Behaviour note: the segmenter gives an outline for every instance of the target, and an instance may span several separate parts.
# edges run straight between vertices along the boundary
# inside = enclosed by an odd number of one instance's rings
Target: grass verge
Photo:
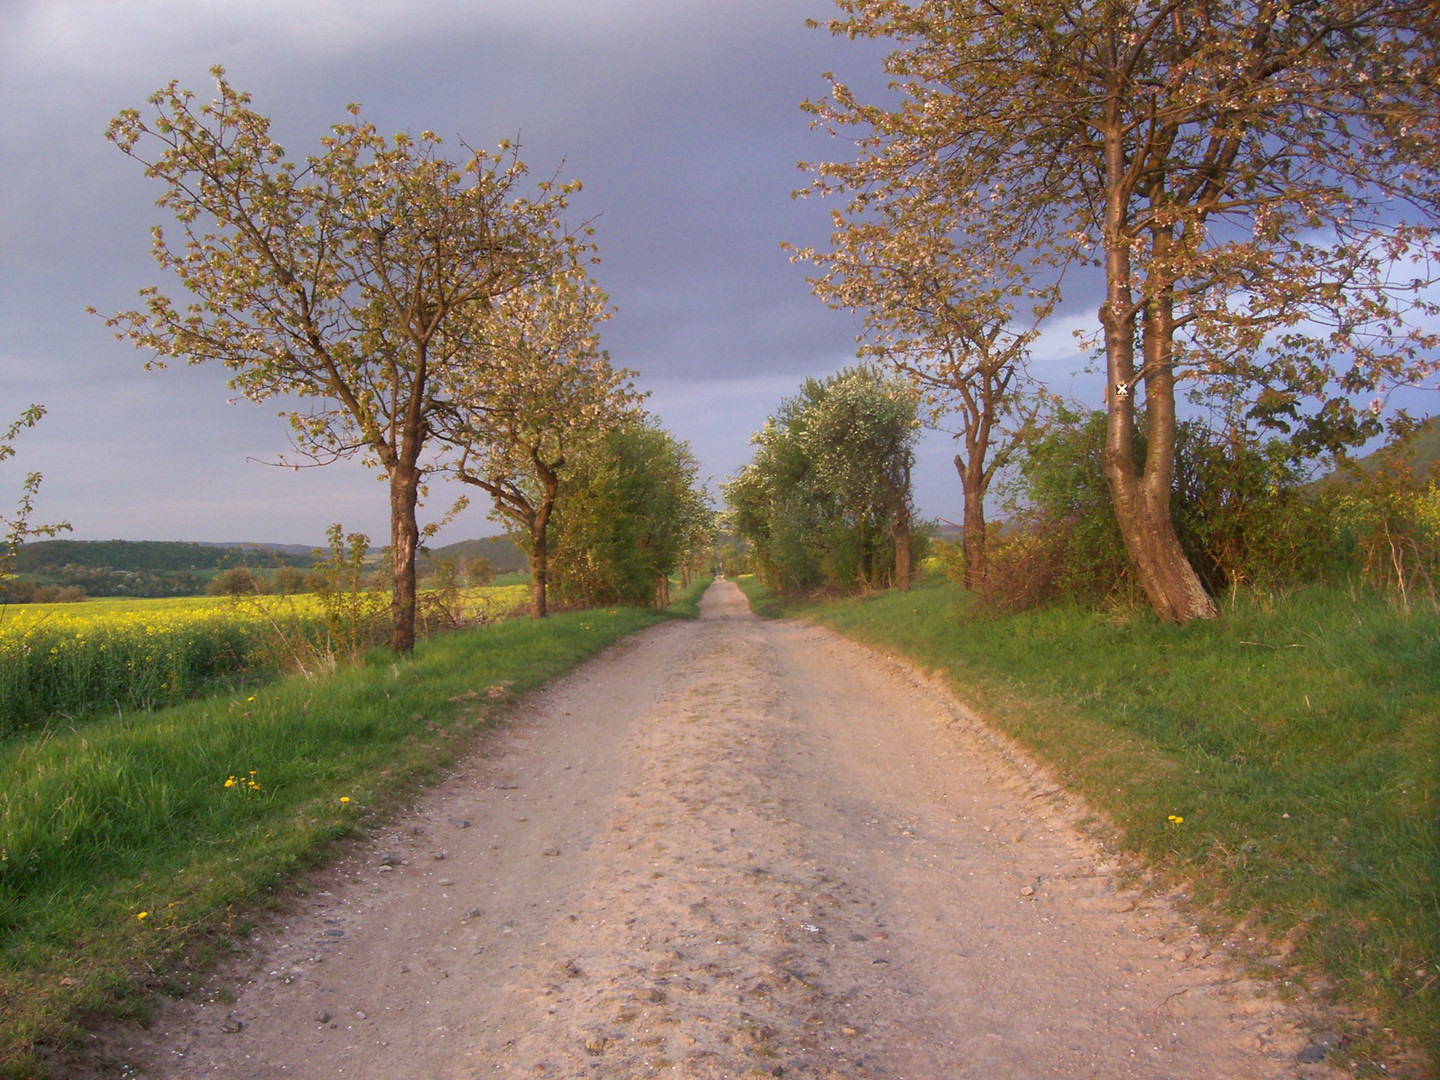
[[[668,617],[665,613],[621,608],[558,613],[542,621],[516,619],[424,640],[408,659],[375,652],[364,666],[313,679],[293,678],[241,693],[0,744],[0,1077],[10,1080],[44,1077],[47,1056],[65,1051],[88,1016],[141,1014],[149,991],[182,991],[212,953],[245,929],[245,914],[270,901],[287,877],[322,860],[332,842],[392,812],[404,794],[458,757],[495,709],[489,687],[519,695],[545,683],[623,636]],[[704,581],[676,595],[678,614],[692,611]]]
[[[1067,787],[1080,793],[1118,827],[1120,841],[1172,883],[1184,881],[1213,929],[1264,943],[1255,961],[1366,1014],[1370,1023],[1338,1057],[1379,1072],[1431,1075],[1440,1063],[1440,803],[1440,614],[1401,615],[1383,599],[1327,587],[1227,604],[1218,620],[1175,627],[1138,612],[1122,616],[1059,607],[1011,616],[983,616],[957,588],[939,583],[912,592],[800,605],[784,604],[746,578],[741,583],[759,613],[801,615],[946,676],[990,720],[1048,763]]]

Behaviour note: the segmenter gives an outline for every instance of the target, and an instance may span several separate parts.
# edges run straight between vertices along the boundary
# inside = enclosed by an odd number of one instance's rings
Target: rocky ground
[[[149,1028],[109,1033],[107,1054],[127,1075],[163,1078],[571,1078],[575,1077],[1038,1078],[1331,1077],[1316,1048],[1277,1001],[1237,975],[1222,943],[1204,940],[1167,902],[1122,888],[1120,868],[1075,828],[1079,807],[946,693],[910,671],[815,627],[755,620],[734,584],[716,583],[697,622],[669,622],[630,640],[528,702],[465,766],[371,844],[349,855],[196,1001],[165,1001]]]

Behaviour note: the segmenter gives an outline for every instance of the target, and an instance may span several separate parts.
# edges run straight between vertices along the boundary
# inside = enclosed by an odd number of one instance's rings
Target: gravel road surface
[[[632,638],[521,706],[470,761],[373,841],[354,849],[230,968],[217,974],[204,1001],[164,1002],[149,1028],[111,1033],[111,1052],[127,1076],[405,1080],[512,1078],[1037,1078],[1329,1077],[1326,1066],[1296,1062],[1307,1041],[1281,1004],[1247,981],[1164,900],[1124,889],[1119,866],[1074,826],[1082,808],[942,690],[908,669],[813,626],[754,619],[737,587],[722,580],[707,592],[698,621],[672,621]]]

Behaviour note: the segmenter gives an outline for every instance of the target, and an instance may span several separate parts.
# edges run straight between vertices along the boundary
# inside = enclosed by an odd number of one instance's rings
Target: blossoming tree
[[[285,398],[297,450],[319,463],[356,455],[382,470],[388,482],[391,524],[393,649],[408,652],[414,644],[417,508],[429,472],[436,416],[461,383],[468,392],[474,342],[497,302],[568,265],[584,245],[562,227],[560,217],[577,185],[543,182],[529,195],[522,191],[527,171],[511,146],[451,161],[434,134],[382,136],[353,104],[313,156],[294,162],[270,134],[270,122],[214,68],[219,96],[204,105],[173,82],[150,97],[151,115],[129,108],[112,120],[107,137],[165,187],[157,204],[175,214],[180,236],[153,229],[152,255],[193,297],[181,306],[153,286],[142,291],[144,305],[108,319],[121,335],[156,355],[151,367],[176,358],[191,363],[218,361],[231,371],[231,385],[253,401]]]

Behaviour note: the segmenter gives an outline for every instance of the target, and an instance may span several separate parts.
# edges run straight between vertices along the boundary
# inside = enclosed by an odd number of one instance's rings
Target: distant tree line
[[[11,574],[0,585],[0,596],[11,602],[67,602],[94,596],[173,597],[203,594],[218,572],[260,561],[273,568],[308,567],[311,556],[276,550],[166,541],[79,541],[51,539],[30,542],[17,547],[10,564]]]
[[[70,566],[102,568],[117,571],[179,572],[190,571],[212,571],[262,559],[271,564],[301,566],[310,565],[309,552],[288,552],[280,549],[249,546],[227,546],[185,542],[112,540],[105,541],[43,540],[25,544],[17,552],[13,566],[16,573],[44,573],[48,567]]]

